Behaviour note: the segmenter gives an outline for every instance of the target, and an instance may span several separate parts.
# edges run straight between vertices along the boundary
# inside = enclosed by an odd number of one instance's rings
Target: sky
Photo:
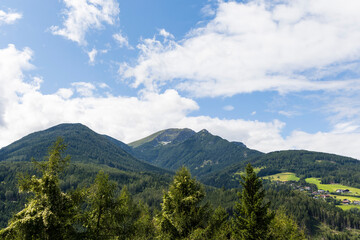
[[[360,0],[249,0],[245,1],[201,0],[62,0],[55,1],[34,0],[0,0],[0,148],[32,132],[43,130],[61,123],[83,123],[98,133],[106,134],[126,143],[131,142],[163,129],[172,128],[190,128],[196,131],[205,129],[230,141],[239,141],[251,148],[266,152],[291,149],[302,149],[339,154],[360,159],[360,46]]]

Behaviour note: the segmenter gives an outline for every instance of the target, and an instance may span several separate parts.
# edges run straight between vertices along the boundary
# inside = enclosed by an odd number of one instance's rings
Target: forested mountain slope
[[[323,183],[341,183],[347,186],[360,187],[360,162],[355,159],[324,153],[305,151],[279,151],[266,154],[247,148],[244,144],[237,142],[230,142],[203,130],[197,133],[189,129],[170,129],[161,131],[128,145],[111,137],[97,134],[85,126],[78,124],[62,124],[47,130],[31,134],[0,150],[0,228],[6,226],[9,218],[24,206],[25,200],[28,195],[17,192],[17,173],[27,173],[31,176],[38,173],[30,162],[31,156],[39,161],[43,160],[49,148],[60,135],[68,146],[65,153],[71,155],[71,161],[69,166],[60,177],[60,187],[65,193],[77,188],[83,189],[89,186],[94,180],[96,174],[102,170],[121,187],[126,185],[136,201],[140,201],[149,205],[151,209],[160,208],[161,198],[172,178],[173,170],[178,169],[183,165],[187,166],[200,181],[206,184],[207,194],[206,198],[215,208],[221,204],[232,215],[234,202],[238,200],[237,193],[240,187],[239,178],[248,161],[254,166],[259,176],[266,176],[281,172],[290,172],[302,179],[312,177],[321,178]],[[322,199],[316,199],[301,192],[289,184],[278,184],[265,180],[265,186],[267,190],[267,197],[272,203],[272,210],[283,209],[288,214],[292,215],[309,236],[323,236],[329,230],[337,232],[328,232],[331,236],[325,239],[335,239],[343,231],[350,230],[339,239],[349,239],[347,234],[357,236],[360,223],[358,216],[359,210],[344,211]],[[305,181],[298,181],[297,185],[306,184]],[[155,164],[163,168],[154,167],[150,164]],[[148,161],[148,163],[143,162],[137,158]]]
[[[32,157],[39,161],[45,157],[50,146],[58,137],[62,137],[67,145],[67,152],[71,157],[73,162],[77,162],[98,164],[102,164],[122,170],[131,171],[151,171],[161,173],[167,171],[153,166],[147,163],[140,161],[124,150],[123,149],[127,145],[110,137],[98,134],[82,124],[61,124],[45,130],[33,133],[15,142],[4,148],[0,149],[0,161],[30,161]]]
[[[262,155],[261,152],[247,148],[244,144],[236,142],[230,142],[218,136],[215,136],[205,130],[196,133],[188,129],[168,129],[152,135],[144,139],[128,144],[133,147],[132,154],[136,157],[160,167],[168,169],[175,170],[183,166],[188,167],[195,176],[202,176],[212,172],[218,171],[235,163],[241,162],[249,158]]]
[[[240,173],[244,167],[249,162],[256,168],[262,169],[258,173],[259,176],[265,176],[283,172],[290,172],[294,173],[299,177],[304,179],[310,177],[321,178],[322,183],[339,183],[350,186],[356,187],[360,187],[360,161],[352,158],[332,154],[308,151],[300,150],[289,150],[287,151],[281,151],[273,152],[252,158],[247,161],[240,162],[214,174],[210,174],[201,179],[205,183],[214,186],[236,187],[238,182],[237,173]]]
[[[85,187],[92,183],[97,173],[102,170],[121,186],[126,185],[131,193],[138,199],[140,199],[150,205],[150,207],[158,207],[163,189],[166,187],[172,176],[173,172],[162,169],[141,161],[135,158],[130,154],[122,149],[127,147],[127,145],[111,137],[98,134],[81,124],[62,124],[43,131],[33,133],[15,142],[4,148],[0,149],[0,227],[4,227],[12,214],[20,209],[24,205],[27,195],[19,193],[17,188],[18,180],[18,174],[23,173],[31,176],[39,173],[30,161],[33,156],[35,160],[42,162],[47,155],[49,147],[55,142],[58,137],[62,137],[67,146],[66,153],[71,156],[70,164],[61,177],[60,187],[65,191],[73,189]]]

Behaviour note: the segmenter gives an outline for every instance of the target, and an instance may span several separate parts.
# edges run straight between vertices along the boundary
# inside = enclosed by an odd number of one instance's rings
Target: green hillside
[[[217,136],[212,135],[208,131],[204,130],[197,133],[191,132],[187,129],[177,130],[171,129],[149,136],[147,139],[143,144],[133,148],[132,154],[136,157],[160,167],[168,169],[175,170],[183,166],[188,167],[195,176],[202,176],[212,172],[218,171],[226,167],[250,158],[256,156],[263,155],[258,151],[248,149],[244,144],[235,142],[230,142]],[[161,137],[159,136],[172,136],[167,138]]]
[[[338,239],[351,239],[360,235],[360,221],[358,208],[344,211],[332,203],[321,199],[315,199],[307,194],[298,190],[309,178],[318,179],[322,184],[337,183],[341,186],[360,187],[360,162],[354,159],[330,154],[305,151],[282,151],[265,154],[247,148],[243,143],[227,141],[204,130],[196,133],[189,129],[168,129],[132,143],[132,147],[108,136],[98,134],[80,124],[62,124],[47,130],[31,134],[0,150],[0,228],[5,226],[12,214],[22,209],[29,195],[17,192],[17,174],[22,173],[31,175],[39,174],[30,162],[31,157],[41,161],[45,157],[49,147],[60,135],[67,145],[66,154],[71,155],[71,164],[60,177],[60,187],[65,192],[70,192],[75,189],[83,189],[93,183],[97,173],[102,170],[119,186],[117,192],[126,185],[134,199],[149,205],[152,213],[160,209],[162,196],[173,176],[173,172],[185,164],[204,185],[207,195],[205,200],[210,202],[214,207],[221,206],[233,217],[234,204],[238,199],[237,192],[241,191],[239,182],[240,176],[244,174],[245,165],[250,162],[258,176],[263,177],[267,200],[271,202],[270,208],[276,212],[280,209],[293,218],[310,239]],[[273,182],[266,180],[270,175],[273,180],[296,180],[295,185]]]
[[[263,168],[258,172],[259,176],[267,176],[284,172],[291,172],[301,179],[313,177],[316,178],[320,178],[322,183],[336,183],[359,188],[360,186],[360,161],[352,158],[340,156],[332,154],[299,150],[291,150],[287,151],[279,151],[266,154],[252,158],[247,161],[240,162],[229,167],[219,172],[211,174],[202,178],[203,182],[210,185],[219,187],[223,186],[230,187],[236,187],[238,180],[235,173],[240,172],[249,161],[254,167],[259,167]]]
[[[82,124],[61,124],[43,131],[33,133],[15,142],[4,148],[0,149],[0,161],[14,162],[17,161],[30,161],[32,157],[38,160],[42,160],[46,156],[48,149],[51,145],[58,137],[62,137],[67,145],[67,152],[72,158],[72,162],[77,162],[99,164],[105,165],[127,171],[152,171],[160,173],[166,172],[165,170],[155,167],[144,162],[140,161],[127,152],[123,150],[125,144],[106,136],[98,134]]]
[[[126,185],[135,198],[144,201],[152,207],[157,207],[160,203],[162,192],[165,187],[171,179],[172,172],[151,165],[135,158],[123,149],[126,149],[127,145],[113,138],[96,133],[84,125],[78,124],[62,124],[43,131],[33,133],[1,149],[0,152],[0,227],[5,226],[11,215],[23,207],[27,196],[26,194],[19,194],[17,190],[18,174],[23,173],[31,175],[39,174],[34,168],[30,161],[32,157],[38,161],[42,161],[47,154],[48,149],[55,141],[58,137],[62,137],[67,146],[66,153],[71,156],[71,164],[66,170],[61,178],[61,187],[65,192],[75,188],[88,186],[94,179],[97,173],[101,170],[110,175],[110,178],[118,183],[120,187]]]
[[[134,196],[135,199],[144,201],[152,208],[159,208],[163,191],[171,180],[172,175],[168,174],[161,174],[149,172],[142,172],[126,171],[104,165],[90,163],[76,163],[70,162],[69,166],[61,176],[60,187],[65,191],[69,191],[73,189],[87,187],[93,182],[96,175],[102,170],[109,175],[110,179],[116,181],[119,185],[119,189],[123,186],[127,186],[129,190]],[[32,175],[41,175],[34,168],[33,164],[29,162],[0,162],[0,228],[5,227],[12,214],[20,210],[24,205],[28,196],[27,194],[21,193],[18,192],[18,175],[21,173]]]

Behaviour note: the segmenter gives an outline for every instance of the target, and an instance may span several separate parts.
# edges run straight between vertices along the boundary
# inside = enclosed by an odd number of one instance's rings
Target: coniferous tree
[[[115,199],[115,193],[116,187],[115,183],[109,180],[107,175],[101,170],[96,176],[94,184],[88,189],[87,194],[88,196],[87,201],[89,208],[84,215],[85,226],[87,229],[87,235],[93,239],[108,239],[109,237],[114,235],[114,211],[116,206]]]
[[[271,238],[273,239],[280,240],[305,240],[306,238],[304,232],[299,228],[297,224],[291,217],[287,216],[284,210],[285,209],[278,209],[276,212],[274,219],[271,221],[269,230]]]
[[[168,192],[165,192],[163,197],[162,210],[156,220],[159,233],[159,239],[186,239],[191,233],[197,229],[205,229],[209,216],[209,208],[208,204],[202,205],[201,202],[205,196],[205,192],[202,185],[194,179],[192,178],[188,169],[183,166],[176,174]]]
[[[117,187],[115,182],[109,180],[109,176],[102,171],[100,171],[96,177],[94,184],[87,190],[87,200],[88,210],[86,210],[83,216],[84,225],[87,230],[87,238],[94,239],[119,239],[123,240],[130,239],[151,239],[154,233],[154,228],[152,224],[150,215],[146,207],[135,203],[132,198],[126,187],[123,188],[119,196],[116,196],[116,191]]]
[[[246,170],[245,177],[243,174],[241,177],[242,179],[241,184],[243,189],[238,194],[240,201],[236,203],[235,208],[236,213],[234,223],[234,235],[236,239],[256,240],[259,239],[267,239],[269,235],[268,234],[269,225],[271,221],[274,217],[274,214],[269,212],[268,208],[269,208],[270,203],[264,203],[265,192],[262,186],[262,180],[257,176],[249,162],[249,164],[246,166]]]
[[[138,204],[134,202],[131,196],[126,187],[124,187],[121,192],[120,196],[118,197],[117,202],[116,208],[114,214],[115,215],[116,233],[117,239],[123,240],[128,239],[152,239],[155,230],[150,215],[148,208],[144,205],[142,203]]]
[[[33,196],[25,206],[25,208],[18,213],[11,219],[7,228],[1,230],[0,235],[1,239],[49,239],[53,240],[60,239],[75,239],[77,235],[73,226],[76,214],[78,211],[76,202],[72,199],[71,195],[63,193],[60,189],[59,184],[59,175],[68,164],[70,157],[63,157],[63,153],[66,147],[63,143],[62,139],[59,138],[49,151],[48,160],[44,162],[33,162],[38,166],[42,173],[41,179],[35,176],[22,178],[19,183],[19,187],[20,191],[33,193]]]
[[[231,226],[228,220],[229,215],[224,208],[220,207],[218,207],[213,213],[210,218],[207,226],[205,229],[199,228],[194,231],[190,236],[188,239],[191,240],[201,240],[205,239],[210,240],[217,240],[221,239],[223,240],[230,239],[231,235]]]

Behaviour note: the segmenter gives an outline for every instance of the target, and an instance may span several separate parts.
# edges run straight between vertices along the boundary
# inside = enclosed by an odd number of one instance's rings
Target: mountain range
[[[40,160],[46,157],[48,149],[58,137],[62,137],[67,145],[66,153],[70,155],[73,163],[89,164],[108,167],[128,172],[144,172],[158,174],[171,174],[182,166],[188,167],[193,175],[205,183],[216,187],[223,186],[233,187],[238,184],[237,174],[250,162],[261,170],[258,175],[263,176],[280,172],[293,172],[302,177],[316,177],[323,178],[333,176],[334,181],[351,183],[360,186],[360,161],[352,158],[330,154],[299,150],[279,151],[266,154],[256,150],[250,149],[240,142],[232,142],[210,133],[205,129],[198,132],[188,129],[168,129],[157,132],[149,136],[127,144],[109,136],[98,134],[82,124],[61,124],[45,130],[32,133],[5,147],[0,150],[0,162],[7,163],[28,162],[33,158]],[[351,172],[351,175],[340,173],[342,172]]]
[[[89,128],[81,124],[61,124],[42,131],[36,132],[24,137],[7,146],[0,149],[0,228],[4,227],[14,212],[18,212],[24,205],[29,195],[17,192],[17,185],[19,172],[30,175],[40,174],[31,162],[33,158],[38,161],[46,159],[49,147],[55,142],[58,137],[62,138],[67,146],[66,153],[71,156],[71,163],[61,176],[60,186],[63,191],[69,191],[79,188],[83,189],[92,184],[97,173],[103,170],[111,179],[119,184],[118,192],[125,184],[129,191],[136,200],[144,202],[153,210],[159,209],[163,193],[167,188],[176,170],[183,166],[188,167],[193,175],[204,184],[207,191],[207,200],[216,206],[221,205],[231,212],[240,186],[239,179],[247,164],[251,163],[260,177],[271,176],[275,174],[290,173],[299,178],[298,184],[308,185],[304,179],[317,178],[323,183],[336,183],[348,186],[360,188],[360,161],[352,158],[332,154],[298,150],[278,151],[269,153],[265,153],[249,148],[241,142],[232,142],[212,134],[205,129],[198,132],[188,129],[168,129],[160,131],[128,144],[122,142],[110,136],[98,134]],[[288,212],[293,214],[295,210],[298,223],[306,227],[310,234],[323,236],[330,225],[333,229],[336,224],[340,224],[345,217],[355,213],[341,213],[339,209],[332,205],[324,205],[307,196],[292,192],[291,188],[284,185],[275,185],[265,182],[270,189],[268,196],[276,206],[284,205]],[[321,218],[316,213],[320,208],[329,215],[337,215],[339,220],[332,223],[326,223],[326,217]],[[314,223],[321,225],[324,229],[313,228]],[[306,214],[300,209],[309,209]],[[352,222],[357,222],[354,218],[350,217]]]

